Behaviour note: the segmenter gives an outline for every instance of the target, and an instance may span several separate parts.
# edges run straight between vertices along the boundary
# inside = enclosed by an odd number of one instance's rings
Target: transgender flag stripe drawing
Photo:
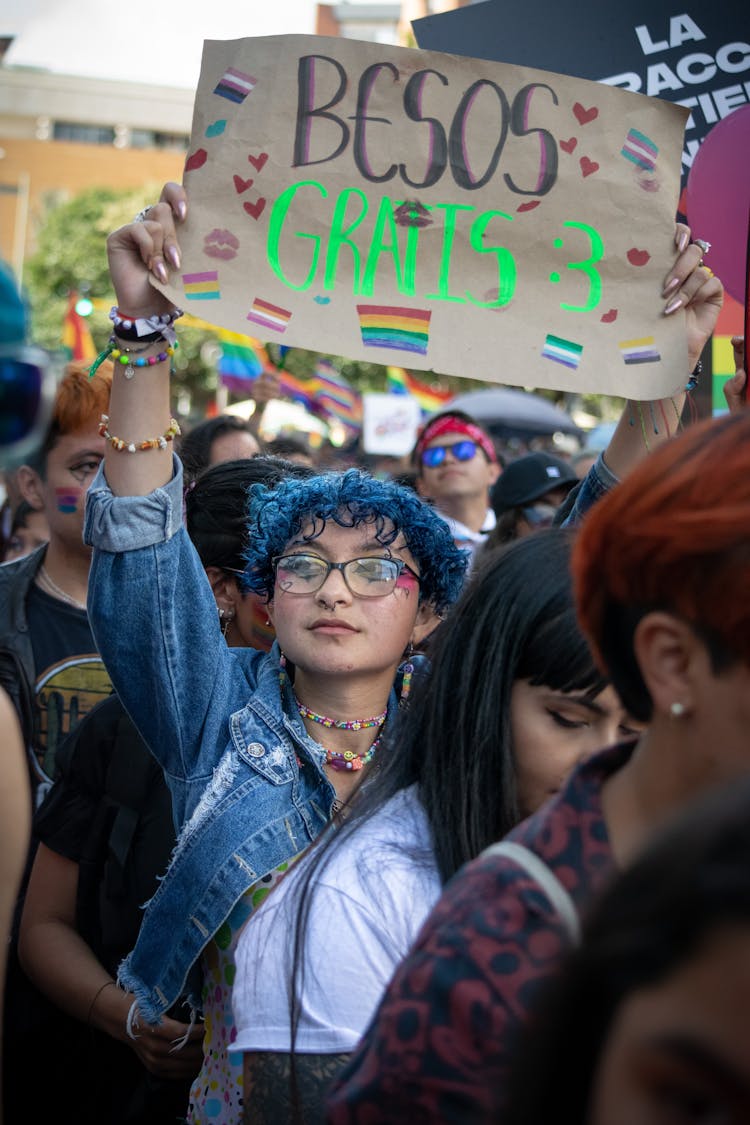
[[[658,147],[644,134],[631,127],[628,133],[621,152],[623,157],[642,168],[649,171],[654,170],[658,153]]]

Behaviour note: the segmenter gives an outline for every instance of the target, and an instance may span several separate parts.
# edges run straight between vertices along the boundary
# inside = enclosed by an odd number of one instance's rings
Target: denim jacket
[[[121,965],[118,980],[135,995],[145,1021],[155,1024],[182,993],[197,1007],[200,993],[188,976],[203,950],[247,888],[311,843],[330,819],[334,790],[324,773],[322,748],[310,737],[297,713],[289,683],[280,693],[278,645],[268,653],[227,647],[220,630],[214,599],[206,574],[182,524],[182,469],[175,457],[175,474],[168,484],[143,497],[114,497],[100,468],[87,497],[84,538],[94,549],[89,585],[89,613],[94,634],[116,691],[165,773],[179,835],[170,866],[145,911],[136,947]],[[387,716],[393,719],[399,701],[392,691]]]

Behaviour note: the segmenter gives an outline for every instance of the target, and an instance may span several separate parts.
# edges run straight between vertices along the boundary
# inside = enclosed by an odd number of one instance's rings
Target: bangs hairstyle
[[[696,424],[658,449],[592,509],[579,531],[572,562],[579,619],[602,667],[607,670],[627,709],[642,722],[650,720],[652,704],[633,654],[633,634],[640,619],[651,610],[664,610],[688,622],[708,646],[715,673],[739,659],[750,666],[750,411]]]
[[[420,600],[430,603],[437,614],[443,614],[459,595],[466,570],[466,556],[455,546],[447,525],[414,491],[387,481],[381,481],[359,470],[351,469],[345,472],[317,475],[307,480],[284,480],[272,489],[258,485],[251,488],[249,508],[249,544],[246,554],[245,582],[249,588],[271,600],[275,581],[272,558],[281,554],[292,539],[298,536],[307,525],[312,525],[303,539],[311,543],[322,533],[328,520],[346,528],[357,528],[364,524],[373,524],[376,541],[388,548],[401,534],[420,571]]]
[[[90,363],[77,361],[66,364],[64,375],[57,387],[52,417],[43,443],[35,457],[28,462],[43,475],[47,456],[60,437],[97,425],[102,415],[108,411],[113,371],[112,361],[103,362],[92,379],[89,375]]]

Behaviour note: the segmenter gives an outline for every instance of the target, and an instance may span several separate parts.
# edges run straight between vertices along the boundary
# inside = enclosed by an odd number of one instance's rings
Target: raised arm
[[[150,277],[166,283],[169,271],[180,268],[180,252],[175,226],[183,221],[187,211],[185,193],[180,185],[169,183],[162,190],[160,202],[147,210],[144,219],[126,225],[108,236],[107,247],[111,278],[116,296],[118,315],[127,325],[134,320],[144,321],[174,312],[173,306],[150,282]],[[143,340],[132,339],[134,331],[115,322],[115,346],[125,358],[147,359],[165,356],[145,368],[136,366],[134,377],[126,377],[127,365],[116,362],[110,403],[108,433],[128,445],[150,441],[169,434],[171,425],[169,376],[171,358],[166,351],[170,338],[158,338],[148,344]],[[109,486],[116,495],[146,495],[167,482],[172,476],[171,444],[167,439],[163,444],[134,455],[118,448],[109,440],[105,460],[105,472]]]
[[[696,242],[690,242],[690,229],[682,224],[676,226],[675,239],[678,255],[672,269],[666,278],[662,292],[665,317],[674,315],[684,309],[688,357],[685,384],[698,363],[706,343],[714,331],[723,300],[723,285],[702,263],[703,250]],[[604,456],[605,466],[620,480],[656,446],[669,439],[678,430],[685,399],[685,385],[671,397],[654,402],[626,401],[620,420]]]

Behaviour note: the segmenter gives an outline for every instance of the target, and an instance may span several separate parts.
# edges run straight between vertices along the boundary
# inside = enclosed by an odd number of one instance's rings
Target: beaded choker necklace
[[[327,728],[356,731],[381,726],[384,722],[387,715],[387,709],[375,716],[369,718],[349,720],[338,720],[320,714],[313,711],[300,702],[295,695],[295,701],[299,715]]]

